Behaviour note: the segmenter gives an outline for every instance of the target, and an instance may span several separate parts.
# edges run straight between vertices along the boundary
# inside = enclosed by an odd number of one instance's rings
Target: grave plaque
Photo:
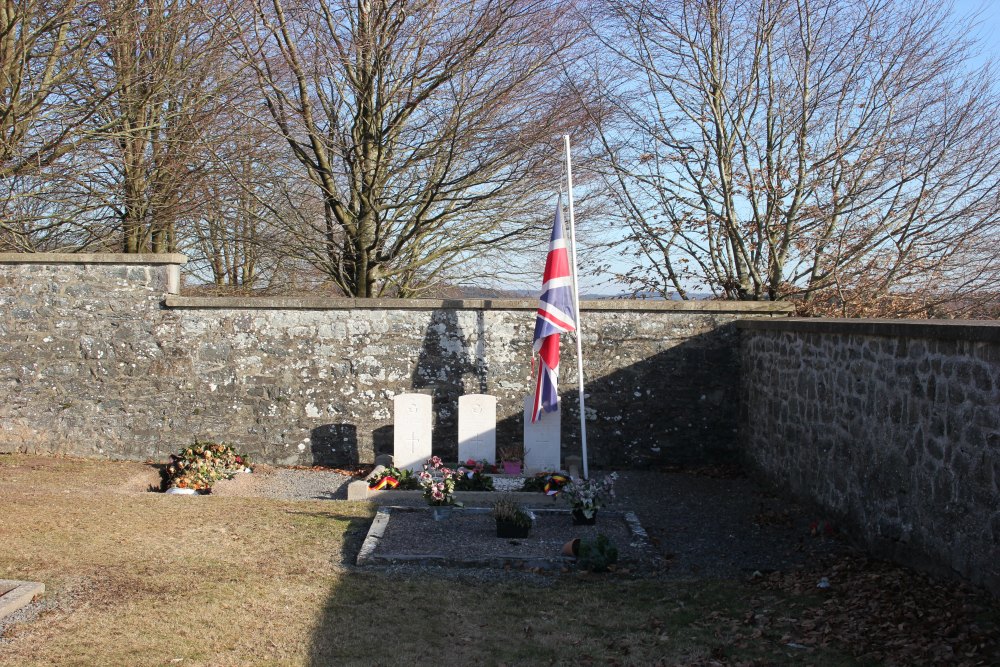
[[[560,470],[560,433],[561,409],[551,412],[544,412],[537,423],[531,423],[531,411],[534,397],[529,395],[524,400],[524,470],[526,474],[532,474]]]
[[[476,461],[485,460],[493,465],[496,461],[496,397],[482,394],[472,394],[459,396],[458,437],[458,450],[459,462],[463,463],[471,458]]]
[[[393,441],[394,447],[393,458],[395,467],[415,471],[421,470],[425,461],[431,457],[432,407],[431,395],[419,394],[401,394],[394,397],[394,420]]]

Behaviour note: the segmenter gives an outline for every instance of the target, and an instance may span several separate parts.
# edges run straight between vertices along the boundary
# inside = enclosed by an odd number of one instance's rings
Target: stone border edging
[[[824,334],[953,340],[1000,343],[1000,322],[989,320],[919,320],[820,318],[784,318],[770,319],[739,320],[735,323],[739,329],[753,331],[782,331],[812,334]]]
[[[356,565],[361,566],[369,564],[380,541],[384,534],[387,527],[390,516],[390,508],[386,507],[380,507],[377,511],[356,559]]]
[[[436,310],[440,309],[459,310],[537,310],[538,302],[533,299],[417,299],[322,297],[195,297],[170,295],[166,297],[164,304],[167,308],[182,309],[255,309],[318,310]],[[663,301],[628,299],[582,300],[580,310],[609,312],[624,311],[678,312],[714,314],[759,314],[785,317],[795,311],[791,304],[784,302],[684,301]]]
[[[0,587],[12,587],[12,589],[0,596],[0,618],[9,615],[31,603],[36,597],[44,594],[45,588],[44,584],[39,582],[8,580],[0,580]]]

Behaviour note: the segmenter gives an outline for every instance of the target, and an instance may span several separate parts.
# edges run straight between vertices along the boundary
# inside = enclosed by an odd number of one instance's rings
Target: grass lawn
[[[815,590],[811,574],[771,576],[752,582],[680,582],[654,578],[568,574],[555,578],[509,577],[499,571],[476,577],[442,576],[435,572],[361,571],[351,565],[375,509],[370,504],[335,501],[289,502],[255,498],[166,496],[142,491],[156,476],[142,464],[0,455],[0,578],[44,581],[47,590],[39,614],[26,622],[9,625],[0,639],[0,665],[399,665],[422,664],[542,665],[769,664],[861,665],[938,656],[951,664],[991,664],[1000,612],[995,602],[885,565],[882,570],[844,565],[843,576],[901,588],[883,601],[876,595],[830,597]],[[912,632],[888,629],[886,606],[913,615]]]

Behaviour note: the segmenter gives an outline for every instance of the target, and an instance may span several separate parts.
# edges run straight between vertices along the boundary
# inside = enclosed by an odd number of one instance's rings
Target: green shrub
[[[577,563],[580,568],[596,572],[606,572],[618,561],[618,550],[610,540],[603,534],[598,534],[595,540],[585,540],[580,543],[577,559]]]
[[[541,472],[532,477],[526,477],[520,490],[524,492],[539,492],[548,495],[557,495],[570,480],[567,476],[557,472]]]
[[[481,470],[473,470],[471,471],[460,468],[458,476],[456,480],[456,490],[461,491],[494,491],[493,478],[485,473]]]

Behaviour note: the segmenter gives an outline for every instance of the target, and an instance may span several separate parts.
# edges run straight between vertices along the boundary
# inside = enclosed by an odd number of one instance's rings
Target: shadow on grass
[[[286,510],[286,514],[314,520],[318,522],[327,522],[332,521],[347,524],[343,529],[343,542],[337,563],[347,566],[354,566],[361,547],[367,535],[374,513],[367,516],[359,516],[355,514],[346,514],[333,511],[310,511]]]
[[[857,663],[840,647],[824,647],[796,656],[781,642],[784,627],[769,628],[754,639],[755,628],[745,622],[761,604],[795,614],[807,603],[785,596],[762,595],[741,582],[669,582],[597,575],[564,575],[553,580],[530,581],[488,571],[456,578],[452,573],[416,568],[410,572],[354,572],[331,590],[318,630],[312,639],[308,664],[314,667],[338,664],[400,665],[413,663],[415,650],[439,664],[544,665],[631,664],[639,665],[780,664],[852,665]],[[360,637],[373,637],[373,629],[389,641],[358,641]]]
[[[165,492],[169,485],[167,470],[167,464],[146,464],[147,466],[155,471],[159,478],[159,484],[150,484],[147,488],[148,492],[160,493]]]

